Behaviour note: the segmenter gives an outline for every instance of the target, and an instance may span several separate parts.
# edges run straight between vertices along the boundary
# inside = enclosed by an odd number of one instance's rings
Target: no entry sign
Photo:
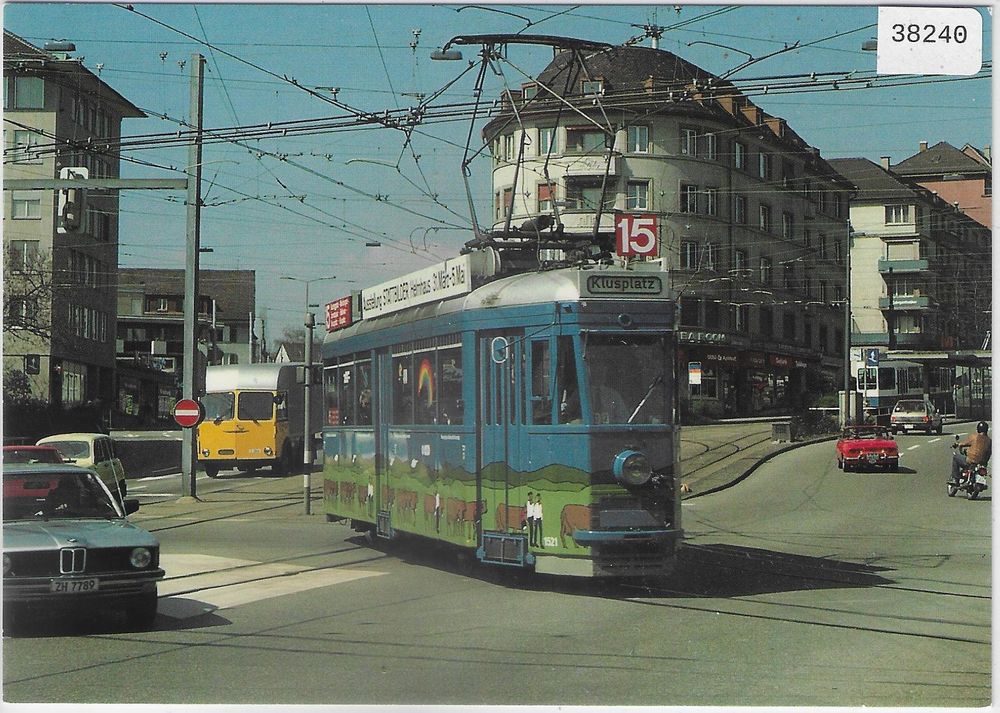
[[[200,402],[190,399],[181,399],[175,404],[174,411],[174,419],[181,427],[188,428],[196,426],[204,419],[204,408]]]

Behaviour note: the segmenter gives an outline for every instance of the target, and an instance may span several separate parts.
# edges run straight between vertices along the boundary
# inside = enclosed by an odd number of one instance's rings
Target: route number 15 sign
[[[658,257],[658,232],[657,219],[656,215],[630,214],[620,214],[615,214],[616,254],[622,257]]]

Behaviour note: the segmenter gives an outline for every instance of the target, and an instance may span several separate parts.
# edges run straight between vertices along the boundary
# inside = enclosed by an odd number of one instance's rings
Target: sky
[[[430,111],[411,133],[375,122],[359,127],[353,116],[405,113],[439,92],[429,107],[473,103],[477,47],[463,47],[463,62],[432,62],[430,54],[456,35],[507,33],[560,35],[619,44],[634,40],[647,47],[644,25],[667,27],[659,46],[715,74],[725,74],[752,59],[759,60],[730,76],[731,81],[758,88],[750,98],[766,112],[781,117],[825,158],[889,156],[894,164],[918,152],[919,141],[983,147],[992,143],[992,71],[983,71],[981,78],[933,77],[904,86],[763,93],[762,87],[780,76],[875,71],[876,53],[861,50],[862,42],[876,38],[877,8],[873,5],[624,5],[592,4],[480,5],[161,3],[22,3],[3,5],[3,27],[40,47],[48,40],[71,40],[82,63],[149,116],[123,121],[123,137],[141,137],[134,148],[123,151],[122,178],[182,178],[189,154],[186,145],[150,146],[150,135],[181,131],[189,124],[190,70],[194,53],[205,56],[204,127],[231,139],[204,146],[202,232],[202,269],[247,269],[256,271],[258,315],[265,317],[264,335],[272,345],[287,327],[301,326],[309,279],[309,301],[318,304],[456,255],[473,233],[461,166],[471,132],[471,154],[481,147],[482,118],[471,126],[467,115],[447,120],[448,110]],[[183,268],[185,256],[185,195],[178,191],[123,191],[120,203],[120,265],[130,267]],[[510,48],[500,71],[487,76],[482,97],[488,103],[542,70],[553,56],[548,48],[517,45]],[[481,154],[469,164],[469,180],[480,225],[488,222],[491,200],[489,157]],[[992,15],[983,8],[984,63],[992,60]]]

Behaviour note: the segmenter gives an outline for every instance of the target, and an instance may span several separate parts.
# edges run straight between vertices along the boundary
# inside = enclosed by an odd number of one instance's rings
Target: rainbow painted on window
[[[426,406],[431,406],[434,402],[434,385],[433,366],[429,358],[423,358],[420,363],[418,374],[418,383],[417,387],[418,397],[426,396]]]

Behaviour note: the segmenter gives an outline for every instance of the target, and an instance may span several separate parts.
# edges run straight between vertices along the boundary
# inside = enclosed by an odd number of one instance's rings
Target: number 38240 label
[[[878,38],[877,73],[885,74],[975,75],[982,68],[982,17],[978,10],[970,8],[896,7],[880,7],[878,11]]]

